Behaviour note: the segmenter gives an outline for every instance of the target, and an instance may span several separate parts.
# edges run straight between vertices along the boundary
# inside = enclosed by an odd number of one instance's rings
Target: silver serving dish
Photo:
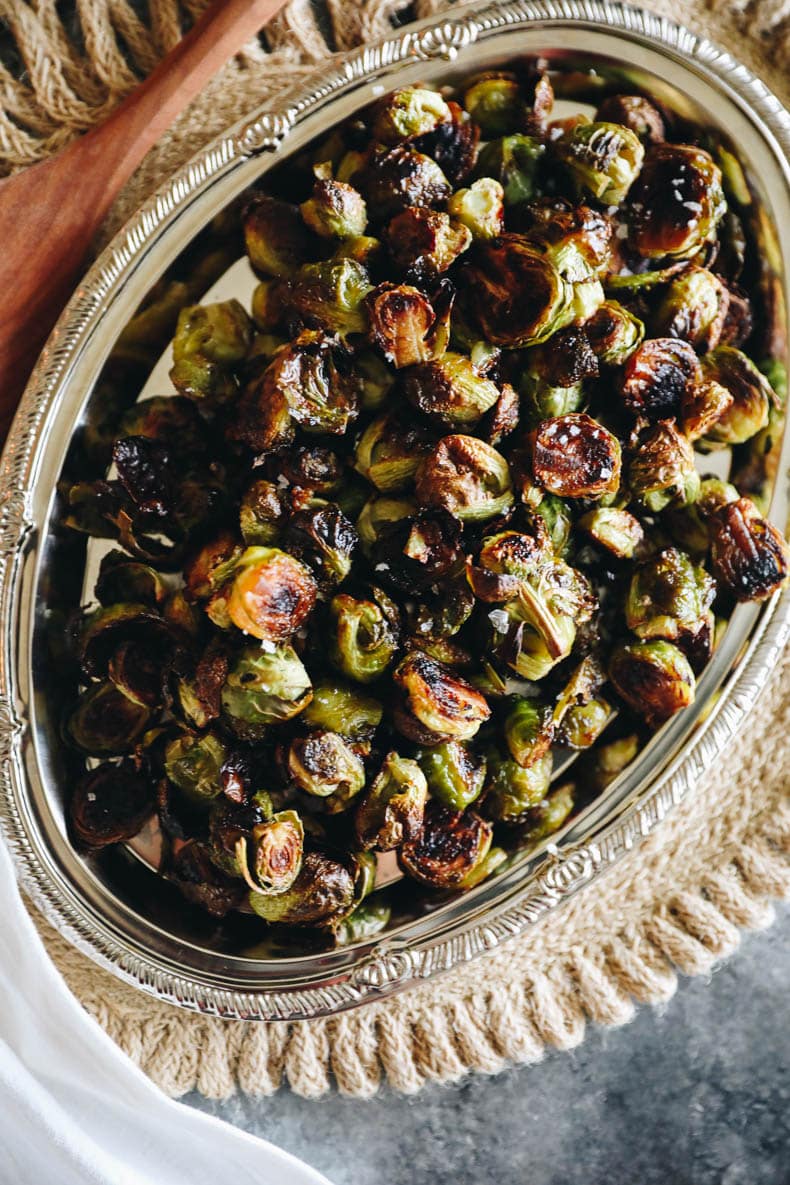
[[[697,703],[663,728],[622,776],[540,850],[514,858],[502,874],[465,894],[398,917],[384,936],[332,952],[275,959],[165,897],[167,886],[141,861],[123,850],[89,862],[77,855],[67,837],[64,816],[66,760],[58,728],[60,691],[50,655],[61,612],[79,603],[85,554],[54,529],[56,484],[76,428],[90,416],[95,380],[118,334],[152,284],[210,217],[281,159],[393,86],[421,79],[449,82],[457,73],[485,69],[521,55],[546,55],[558,69],[590,68],[625,85],[641,85],[676,109],[731,138],[777,234],[777,260],[784,292],[790,296],[790,117],[766,87],[726,53],[680,27],[634,8],[593,0],[537,0],[487,8],[470,4],[331,62],[289,102],[235,127],[184,167],[123,229],[84,279],[53,334],[29,384],[3,456],[0,510],[0,586],[2,633],[0,656],[0,819],[23,885],[51,923],[85,953],[121,977],[158,997],[195,1010],[244,1019],[290,1019],[330,1014],[437,974],[520,933],[597,876],[654,829],[735,736],[755,704],[790,631],[790,596],[739,608],[699,685]],[[783,527],[787,522],[790,435],[787,431],[770,516]]]

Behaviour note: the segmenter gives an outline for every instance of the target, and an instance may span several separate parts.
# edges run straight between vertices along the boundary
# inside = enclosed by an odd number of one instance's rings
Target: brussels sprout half
[[[417,834],[422,822],[428,790],[426,779],[420,767],[414,760],[402,757],[394,751],[387,755],[380,770],[357,809],[355,820],[356,833],[363,850],[389,851],[398,848]]]

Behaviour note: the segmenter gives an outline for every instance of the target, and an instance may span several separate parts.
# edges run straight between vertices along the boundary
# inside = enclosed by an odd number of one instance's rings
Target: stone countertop
[[[777,923],[767,933],[745,935],[741,949],[709,979],[681,980],[676,996],[661,1009],[641,1008],[631,1025],[611,1030],[589,1028],[586,1042],[573,1053],[550,1052],[539,1065],[514,1068],[494,1078],[472,1077],[454,1086],[430,1086],[411,1099],[384,1090],[371,1102],[346,1099],[334,1094],[316,1102],[303,1100],[282,1089],[272,1099],[252,1100],[240,1096],[218,1104],[193,1095],[184,1100],[281,1145],[328,1175],[334,1185],[600,1185],[790,1185],[790,907],[779,907]]]

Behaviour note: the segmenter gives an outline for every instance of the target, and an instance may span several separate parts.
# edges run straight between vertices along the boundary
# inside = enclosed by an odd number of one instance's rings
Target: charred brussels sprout
[[[585,323],[584,329],[593,350],[601,363],[611,366],[620,366],[627,362],[643,341],[645,333],[644,325],[633,313],[614,300],[606,300]]]
[[[599,696],[586,703],[572,705],[565,713],[557,733],[557,739],[560,744],[573,749],[582,750],[591,748],[612,718],[612,709],[607,700]]]
[[[460,581],[448,583],[438,596],[433,597],[417,606],[412,619],[412,627],[416,636],[432,640],[451,637],[458,633],[469,618],[474,608],[475,599],[470,589]]]
[[[318,852],[306,852],[298,876],[286,891],[275,893],[250,892],[249,899],[250,908],[261,918],[270,923],[294,926],[321,927],[346,914],[352,908],[354,897],[354,883],[351,875],[343,865]]]
[[[554,727],[552,711],[548,705],[538,699],[519,697],[512,704],[504,721],[503,730],[505,740],[512,759],[522,768],[527,768],[543,758],[548,752],[551,746],[554,734]]]
[[[680,423],[684,434],[693,442],[707,436],[725,416],[734,403],[733,395],[715,379],[703,377],[686,391],[681,401],[680,416]]]
[[[345,805],[362,790],[365,782],[365,772],[363,762],[343,737],[332,731],[316,730],[292,740],[288,753],[288,772],[300,789],[311,795],[323,798],[335,796]]]
[[[198,734],[184,733],[169,742],[166,747],[164,761],[166,774],[170,781],[191,798],[202,801],[214,799],[222,793],[222,767],[227,757],[227,750],[223,741],[213,733]]]
[[[380,894],[362,902],[346,917],[339,920],[333,927],[334,938],[337,946],[345,946],[372,938],[386,928],[391,919],[392,907]]]
[[[700,479],[695,467],[693,450],[688,440],[677,430],[672,421],[662,421],[641,434],[631,459],[628,474],[631,492],[647,510],[656,513],[672,504],[684,505],[695,501],[699,493]]]
[[[460,524],[450,513],[440,509],[429,509],[392,522],[381,528],[372,550],[375,573],[383,582],[403,593],[419,593],[456,572],[462,566],[461,533]]]
[[[344,580],[351,569],[353,553],[360,539],[354,527],[336,505],[330,503],[314,510],[299,511],[291,516],[284,531],[284,544],[291,553],[311,568],[320,587],[325,590],[333,588]]]
[[[665,143],[652,146],[646,155],[639,179],[630,192],[631,224],[629,242],[639,254],[649,259],[690,259],[706,241],[712,239],[726,208],[719,169],[708,152],[698,147]]]
[[[463,92],[463,100],[465,108],[480,127],[484,137],[491,138],[518,131],[526,120],[526,106],[518,80],[513,75],[501,73],[490,73],[472,79]]]
[[[339,335],[361,334],[367,331],[368,321],[365,300],[372,288],[368,271],[362,264],[351,258],[343,258],[304,266],[290,286],[288,305],[308,324]]]
[[[134,837],[140,830],[154,809],[152,789],[146,777],[137,769],[132,761],[126,760],[118,764],[105,763],[91,770],[77,785],[70,803],[69,816],[72,832],[79,843],[92,848],[97,848],[126,841]]]
[[[422,827],[417,836],[402,845],[398,857],[401,868],[408,876],[430,887],[445,888],[459,888],[484,862],[490,848],[493,830],[490,824],[471,811],[454,811],[438,802],[431,802],[426,809]]]
[[[393,717],[397,727],[408,738],[420,744],[435,744],[451,740],[469,740],[491,715],[486,699],[468,683],[447,667],[417,650],[402,660],[392,677],[401,696]]]
[[[544,839],[558,831],[570,816],[575,806],[575,786],[571,783],[566,783],[550,793],[534,809],[530,811],[520,832],[520,845],[527,848],[533,847]]]
[[[330,656],[337,668],[349,678],[362,683],[370,682],[381,676],[390,664],[398,650],[399,640],[399,612],[394,602],[379,589],[373,588],[369,599],[363,600],[344,594],[333,597],[330,608],[332,627],[330,646]]]
[[[703,556],[708,552],[710,543],[708,521],[713,513],[721,507],[738,499],[738,491],[734,486],[715,477],[708,477],[701,481],[700,492],[696,501],[691,505],[670,510],[665,517],[673,539],[685,550],[693,554]]]
[[[705,439],[706,443],[715,446],[738,444],[748,440],[767,425],[772,402],[777,400],[766,378],[749,358],[739,350],[729,346],[720,346],[703,359],[702,365],[704,377],[724,388],[730,394],[732,401],[719,418],[709,427]]]
[[[270,896],[284,893],[292,887],[302,867],[304,836],[304,829],[298,814],[290,809],[274,814],[272,818],[253,826],[248,836],[240,836],[235,845],[235,858],[239,873],[254,895]]]
[[[378,286],[368,297],[371,341],[383,352],[385,358],[398,369],[427,361],[442,354],[449,338],[449,320],[453,297],[448,290],[442,290],[433,303],[418,289],[406,284],[396,285],[386,283]]]
[[[240,529],[245,542],[248,546],[270,546],[277,541],[285,514],[281,492],[275,483],[260,478],[249,486],[241,499],[239,517]]]
[[[393,218],[386,227],[385,238],[390,256],[396,265],[411,276],[429,280],[447,270],[463,252],[467,250],[472,240],[471,232],[466,226],[452,223],[447,214],[420,207],[408,207]]]
[[[649,99],[639,95],[613,95],[606,98],[596,112],[596,120],[623,125],[636,134],[643,143],[661,143],[665,137],[664,120],[659,110]]]
[[[310,198],[301,204],[300,209],[303,220],[317,234],[323,238],[347,239],[363,235],[367,224],[367,212],[364,200],[353,186],[327,178],[317,178]]]
[[[485,521],[503,513],[513,502],[512,484],[508,465],[504,457],[485,442],[470,436],[452,435],[443,438],[423,460],[417,472],[416,489],[418,500],[427,506],[443,508],[462,521]]]
[[[221,403],[233,397],[238,390],[233,371],[245,357],[251,341],[251,322],[242,305],[234,299],[224,302],[206,305],[194,305],[181,311],[173,344],[174,364],[170,372],[171,381],[180,393],[192,399]]]
[[[717,580],[737,601],[766,599],[784,584],[787,579],[790,562],[788,546],[778,531],[760,515],[752,502],[746,497],[723,505],[712,514],[709,521],[711,544],[711,563]]]
[[[403,144],[388,150],[375,150],[365,169],[356,178],[365,198],[371,216],[377,220],[386,220],[408,206],[435,207],[445,202],[450,196],[451,188],[441,168],[432,158]]]
[[[438,360],[410,368],[404,379],[403,389],[407,399],[421,412],[444,427],[460,429],[477,423],[498,400],[500,392],[496,384],[479,373],[469,357],[448,351]]]
[[[622,394],[625,405],[634,415],[653,420],[667,419],[678,414],[683,400],[700,375],[699,363],[694,350],[688,343],[670,338],[659,338],[644,341],[627,361],[623,375]]]
[[[609,677],[616,690],[635,712],[643,716],[651,727],[656,727],[693,701],[695,692],[695,677],[688,660],[678,647],[666,640],[654,639],[619,645],[613,653],[609,663]]]
[[[584,401],[584,380],[598,376],[598,362],[585,331],[572,326],[558,332],[547,342],[533,348],[526,355],[527,364],[521,379],[521,391],[526,395],[530,420],[535,423],[548,418],[581,411]]]
[[[193,553],[184,566],[185,588],[188,597],[192,599],[205,600],[220,589],[232,576],[243,550],[236,536],[230,532],[223,531]]]
[[[524,767],[514,761],[492,751],[488,756],[488,773],[486,787],[485,811],[488,816],[498,822],[513,824],[523,821],[529,812],[543,800],[550,784],[552,761],[550,754],[545,754]]]
[[[644,537],[644,531],[638,519],[627,510],[614,507],[598,507],[581,517],[576,525],[591,537],[595,542],[620,559],[631,559]]]
[[[682,339],[701,352],[714,348],[720,341],[725,324],[729,303],[729,292],[720,279],[705,267],[691,266],[670,281],[653,319],[653,327],[657,335]]]
[[[238,561],[227,601],[228,614],[232,622],[244,632],[269,643],[282,642],[295,633],[312,611],[316,597],[316,584],[309,570],[290,554],[275,548],[250,547],[243,552]]]
[[[455,741],[449,741],[421,751],[417,754],[417,760],[426,778],[431,796],[453,810],[463,811],[481,795],[485,779],[486,765],[484,758],[476,754],[465,744]]]
[[[422,429],[409,424],[402,415],[388,412],[371,421],[360,438],[355,451],[355,469],[382,492],[392,493],[406,489],[412,482],[421,459],[430,447],[430,439]]]
[[[532,462],[534,475],[539,484],[550,493],[563,497],[580,498],[596,498],[615,493],[619,487],[621,467],[621,451],[619,441],[598,422],[583,414],[561,416],[544,421],[532,437]]]
[[[354,741],[362,741],[368,739],[380,724],[383,716],[382,703],[357,689],[337,683],[318,683],[315,688],[312,699],[304,711],[302,720],[312,728],[334,731]]]
[[[256,271],[278,278],[292,278],[303,264],[307,263],[314,254],[314,242],[313,237],[300,216],[298,208],[263,194],[256,194],[250,203],[243,219],[245,243],[248,256]]]
[[[668,548],[640,566],[632,577],[626,599],[625,611],[627,627],[643,639],[658,638],[676,641],[688,635],[694,635],[704,626],[715,592],[715,583],[703,568],[693,565],[688,556],[674,548]]]
[[[605,745],[600,746],[595,752],[589,773],[590,780],[594,788],[599,792],[604,789],[636,758],[639,750],[639,737],[635,734],[631,734]]]
[[[411,86],[398,89],[380,101],[376,109],[372,128],[375,138],[382,144],[393,146],[434,131],[438,125],[451,119],[451,111],[440,92],[417,86]]]
[[[644,157],[644,149],[637,135],[627,127],[618,123],[595,122],[591,123],[577,123],[568,134],[558,141],[557,148],[560,158],[568,169],[579,187],[605,205],[620,205],[639,173]]]
[[[291,344],[280,351],[260,378],[253,380],[244,391],[239,408],[239,416],[232,429],[233,436],[257,452],[267,452],[292,443],[296,425],[308,433],[326,433],[342,435],[357,417],[359,404],[359,382],[351,372],[349,355],[338,340],[320,332],[305,330]]]
[[[480,245],[466,268],[468,312],[471,320],[478,326],[482,336],[496,345],[517,348],[540,343],[574,319],[573,286],[565,281],[551,261],[542,251],[521,235],[505,234],[490,242]]]
[[[134,603],[154,607],[161,606],[167,595],[167,588],[159,572],[149,565],[133,559],[123,552],[114,550],[105,554],[102,558],[95,588],[96,597],[102,605],[107,606],[117,603]]]
[[[428,790],[425,776],[416,761],[403,757],[391,751],[386,757],[381,769],[357,809],[355,820],[356,833],[363,850],[391,851],[416,836],[422,823]]]
[[[291,719],[302,711],[312,698],[312,690],[309,676],[297,654],[288,643],[269,651],[253,645],[244,649],[234,659],[221,693],[221,703],[223,714],[232,730],[242,739],[257,740],[265,734],[267,726]]]
[[[537,137],[521,134],[513,134],[491,141],[480,151],[474,173],[476,179],[488,178],[497,181],[502,187],[505,206],[514,206],[533,200],[539,193],[541,168],[545,152],[545,146]]]
[[[504,230],[504,190],[500,182],[490,177],[481,177],[468,188],[457,190],[449,200],[447,208],[450,216],[469,230],[474,240],[488,240],[499,236]]]
[[[372,551],[380,535],[397,526],[416,512],[416,505],[413,500],[405,497],[390,497],[383,496],[371,498],[365,503],[359,516],[356,525],[362,548],[368,554]]]
[[[131,699],[109,681],[92,685],[82,694],[76,708],[66,722],[66,733],[70,741],[85,753],[96,756],[119,755],[129,751],[148,725],[151,715],[150,708]]]

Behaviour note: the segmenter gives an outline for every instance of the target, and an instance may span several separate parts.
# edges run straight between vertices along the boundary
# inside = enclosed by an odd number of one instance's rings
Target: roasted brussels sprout
[[[531,438],[533,472],[536,480],[548,492],[561,497],[582,498],[597,498],[617,492],[620,483],[621,453],[619,441],[599,423],[583,413],[555,417],[543,422]]]
[[[104,763],[91,770],[76,786],[69,806],[69,819],[74,836],[79,843],[88,847],[97,848],[130,840],[139,832],[154,809],[152,788],[149,781],[130,759],[119,763]]]
[[[203,734],[183,733],[170,741],[165,748],[165,771],[170,781],[191,798],[201,801],[213,799],[222,793],[221,770],[227,756],[227,749],[221,738],[213,733],[208,732]]]
[[[308,568],[292,555],[276,548],[262,547],[248,547],[239,558],[227,598],[227,609],[229,618],[240,630],[267,643],[276,643],[286,640],[299,628],[312,611],[316,597],[316,584]]]
[[[571,783],[566,783],[550,793],[545,799],[529,812],[520,833],[519,843],[521,847],[529,848],[534,846],[544,839],[558,831],[570,816],[575,806],[575,786]]]
[[[181,310],[173,343],[173,366],[170,372],[170,378],[179,393],[191,399],[203,399],[220,404],[236,395],[237,387],[233,371],[243,360],[251,342],[251,321],[242,305],[236,299],[224,302],[206,305],[195,305]]]
[[[638,519],[627,510],[614,507],[598,507],[582,516],[577,523],[578,528],[586,532],[594,541],[620,559],[631,559],[644,538],[644,531]]]
[[[343,865],[316,851],[305,853],[298,876],[285,891],[274,893],[251,892],[249,896],[250,907],[260,917],[270,923],[294,926],[324,926],[345,915],[352,908],[354,897],[354,883],[351,875]]]
[[[703,377],[686,390],[681,400],[680,423],[684,434],[690,441],[695,442],[710,433],[723,418],[733,405],[734,401],[733,395],[715,379]]]
[[[625,366],[622,385],[622,395],[626,408],[636,416],[655,421],[678,415],[684,398],[700,376],[700,367],[695,351],[687,342],[669,338],[645,340],[629,358]]]
[[[709,521],[711,545],[711,562],[717,581],[738,601],[767,599],[786,582],[790,565],[790,554],[787,544],[778,531],[760,515],[753,503],[746,497],[720,505],[711,515]]]
[[[505,458],[488,444],[474,437],[463,435],[451,435],[443,438],[421,462],[416,479],[417,499],[426,506],[443,508],[462,521],[484,521],[502,514],[514,501],[509,469]]]
[[[504,234],[489,243],[481,243],[465,268],[468,296],[468,315],[483,337],[496,345],[516,348],[538,344],[575,319],[574,287],[564,279],[546,254],[524,237],[516,234]],[[601,289],[599,304],[604,300]]]
[[[513,824],[523,821],[529,811],[543,800],[550,783],[552,764],[551,754],[546,753],[525,766],[492,750],[487,757],[487,779],[484,805],[485,813],[495,821]]]
[[[484,758],[475,754],[467,745],[457,741],[449,741],[420,751],[417,755],[417,760],[426,778],[431,796],[453,810],[463,811],[477,799],[482,792],[485,780],[486,764]]]
[[[612,95],[603,100],[596,113],[596,120],[623,125],[636,134],[643,143],[661,143],[665,138],[665,129],[664,120],[659,110],[649,99],[639,95]]]
[[[524,126],[527,110],[521,86],[514,75],[503,73],[490,73],[472,78],[462,94],[465,108],[480,127],[483,134],[488,139],[518,131]]]
[[[323,730],[315,730],[293,740],[288,751],[288,772],[300,789],[313,796],[324,798],[334,796],[345,805],[362,790],[365,782],[365,769],[362,761],[346,739],[334,732]]]
[[[397,526],[416,512],[416,503],[405,496],[397,497],[380,496],[369,499],[364,505],[356,523],[361,545],[366,554],[370,554],[380,535]]]
[[[668,286],[653,318],[652,328],[659,337],[670,337],[684,340],[701,352],[711,349],[718,345],[722,335],[729,305],[729,292],[718,276],[703,267],[691,266],[672,279]]]
[[[148,725],[151,715],[150,707],[131,699],[111,682],[105,681],[91,686],[83,692],[75,709],[66,722],[65,729],[68,739],[85,753],[96,756],[119,755],[129,751]]]
[[[367,224],[367,212],[364,200],[353,186],[327,178],[318,177],[315,182],[311,197],[300,205],[301,215],[307,225],[322,238],[347,239],[363,235]]]
[[[719,169],[708,152],[701,148],[687,145],[661,143],[654,145],[647,151],[639,178],[629,193],[630,213],[629,245],[637,252],[648,259],[689,259],[713,236],[726,208]]]
[[[444,288],[433,303],[418,289],[406,284],[396,285],[386,283],[378,286],[368,297],[371,341],[383,352],[385,358],[397,368],[407,367],[440,356],[445,350],[449,336],[449,320],[453,296]]]
[[[590,194],[604,205],[620,205],[640,172],[644,157],[644,149],[637,135],[627,127],[619,123],[597,122],[578,122],[555,144],[555,149],[580,189]]]
[[[349,678],[362,683],[370,682],[381,676],[390,664],[398,650],[400,631],[399,626],[400,616],[396,604],[380,589],[372,588],[369,598],[362,600],[346,594],[335,595],[330,606],[332,629],[330,644],[330,657],[335,666]]]
[[[677,646],[661,638],[622,644],[614,650],[609,663],[609,676],[617,692],[638,714],[642,715],[651,727],[656,727],[693,701],[695,692],[695,676],[687,658]]]
[[[381,491],[391,493],[406,489],[412,482],[421,459],[429,450],[431,443],[429,436],[418,426],[411,424],[401,415],[388,411],[372,421],[361,435],[355,451],[355,469]]]
[[[257,452],[267,452],[292,443],[296,424],[307,433],[344,434],[358,414],[360,386],[358,379],[351,373],[349,356],[338,340],[320,332],[305,329],[294,341],[279,352],[262,376],[249,384],[240,401],[238,418],[231,430],[231,435]]]
[[[433,596],[416,607],[412,617],[412,629],[415,636],[433,640],[453,637],[463,626],[469,618],[475,606],[475,598],[470,589],[462,580],[447,582],[437,597]]]
[[[180,458],[194,458],[203,454],[207,444],[207,436],[205,424],[194,402],[190,399],[177,396],[156,396],[139,401],[124,411],[120,421],[118,435],[122,437],[141,436],[155,440],[164,446],[176,450]]]
[[[553,741],[554,731],[553,713],[549,705],[535,698],[518,697],[514,699],[505,718],[503,728],[504,738],[513,761],[523,768],[527,768],[543,758],[549,750]]]
[[[357,809],[355,819],[356,834],[364,850],[390,851],[415,837],[422,823],[428,790],[425,776],[416,761],[402,757],[393,751],[387,755],[381,769]]]
[[[613,712],[612,707],[604,697],[598,696],[588,702],[570,706],[563,716],[562,721],[557,730],[557,740],[559,744],[577,750],[588,749],[595,743],[612,718]]]
[[[374,570],[381,581],[404,593],[419,593],[435,585],[459,570],[462,564],[461,531],[459,522],[447,511],[440,509],[429,509],[392,522],[386,527],[381,527],[373,547]]]
[[[459,429],[476,424],[498,400],[501,392],[495,383],[481,375],[467,356],[447,351],[440,359],[410,368],[404,378],[403,391],[409,402],[430,419],[445,427]]]
[[[490,177],[481,177],[472,183],[470,187],[457,190],[450,198],[447,208],[450,216],[469,230],[474,240],[487,240],[499,236],[504,230],[504,191],[500,182]]]
[[[471,232],[466,226],[452,222],[447,214],[422,207],[408,207],[390,220],[384,235],[390,257],[398,267],[412,276],[428,280],[446,271],[469,246],[472,240]]]
[[[550,340],[529,350],[526,356],[526,367],[521,376],[520,389],[527,398],[529,419],[537,425],[543,420],[580,411],[584,403],[584,380],[598,376],[598,362],[585,331],[574,327],[559,331]]]
[[[645,333],[644,325],[633,313],[614,300],[606,300],[585,323],[584,330],[593,351],[601,363],[611,366],[620,366],[627,362],[643,341]]]
[[[676,428],[672,421],[661,421],[648,429],[640,435],[629,465],[628,480],[632,494],[648,510],[655,514],[671,504],[684,505],[695,501],[700,489],[700,479],[695,467],[693,450],[690,443]]]
[[[497,181],[502,187],[505,206],[515,206],[533,200],[539,193],[539,179],[546,147],[538,138],[523,134],[513,134],[490,141],[479,153],[474,172],[475,179],[489,178]]]
[[[382,895],[378,894],[373,898],[363,901],[347,916],[338,920],[332,927],[336,945],[345,946],[372,938],[386,928],[391,918],[392,908]]]
[[[131,603],[155,607],[161,606],[167,597],[167,587],[160,574],[155,568],[132,558],[123,552],[116,550],[110,550],[102,558],[95,588],[96,597],[104,607],[117,603]]]
[[[403,144],[387,150],[376,149],[363,171],[354,178],[367,202],[368,211],[374,220],[383,221],[409,206],[434,207],[443,203],[450,197],[451,189],[441,167],[429,156]]]
[[[304,266],[290,286],[288,305],[306,324],[343,336],[365,333],[368,327],[366,298],[373,288],[366,266],[348,257]]]
[[[256,646],[245,647],[234,659],[221,693],[222,714],[232,730],[243,739],[256,740],[261,738],[269,725],[290,719],[300,713],[312,698],[311,682],[303,664],[290,644],[285,643],[269,651]]]
[[[706,477],[701,480],[699,497],[691,505],[670,509],[663,518],[670,530],[672,537],[684,550],[695,555],[704,556],[708,552],[710,544],[708,521],[712,514],[727,503],[737,501],[739,493],[734,486],[715,477]]]
[[[693,565],[688,556],[675,548],[668,548],[639,566],[632,577],[625,603],[626,626],[642,639],[659,638],[676,641],[687,635],[694,635],[702,628],[715,594],[715,582],[702,567]]]
[[[258,192],[251,200],[243,219],[245,243],[248,256],[255,270],[265,275],[286,279],[294,277],[301,266],[313,257],[313,237],[296,207]]]
[[[439,91],[417,86],[410,86],[398,89],[379,102],[376,109],[372,128],[374,136],[380,143],[393,146],[433,131],[440,124],[451,119],[451,111]]]
[[[606,788],[637,756],[639,749],[639,737],[635,734],[631,734],[596,749],[589,773],[589,778],[593,788],[599,792]]]
[[[482,601],[494,603],[513,600],[518,594],[522,583],[537,576],[553,563],[553,551],[548,534],[541,520],[533,534],[505,531],[484,538],[476,561],[468,556],[466,564],[467,579],[476,596]]]
[[[745,354],[731,346],[719,346],[702,360],[703,375],[708,380],[714,382],[730,394],[732,402],[707,430],[705,442],[712,446],[732,445],[746,442],[768,424],[770,408],[776,397],[767,379]]]
[[[430,745],[452,740],[469,740],[492,714],[484,697],[455,672],[419,651],[414,651],[403,659],[393,674],[393,680],[400,694],[399,700],[393,714],[394,723],[402,734],[417,743]]]
[[[269,547],[277,541],[285,514],[282,492],[275,483],[260,478],[251,484],[241,498],[239,517],[240,530],[245,542],[249,547],[256,546]]]
[[[235,870],[254,894],[268,896],[280,894],[291,888],[301,869],[304,843],[304,828],[298,814],[291,809],[274,814],[271,818],[253,825],[248,834],[240,834],[236,840],[233,851]]]
[[[304,710],[302,720],[312,728],[337,732],[353,741],[364,741],[372,735],[381,722],[383,714],[382,703],[357,688],[352,688],[339,683],[319,683],[315,687],[311,701]]]
[[[299,511],[291,516],[284,529],[283,542],[291,554],[297,557],[312,570],[319,585],[324,590],[331,589],[344,580],[351,569],[353,553],[359,542],[359,537],[353,525],[335,504],[330,503],[314,510]]]
[[[484,861],[490,848],[493,830],[490,824],[471,811],[454,811],[435,801],[427,805],[422,827],[416,837],[404,843],[398,853],[399,865],[408,876],[428,886],[440,888],[458,888]]]

